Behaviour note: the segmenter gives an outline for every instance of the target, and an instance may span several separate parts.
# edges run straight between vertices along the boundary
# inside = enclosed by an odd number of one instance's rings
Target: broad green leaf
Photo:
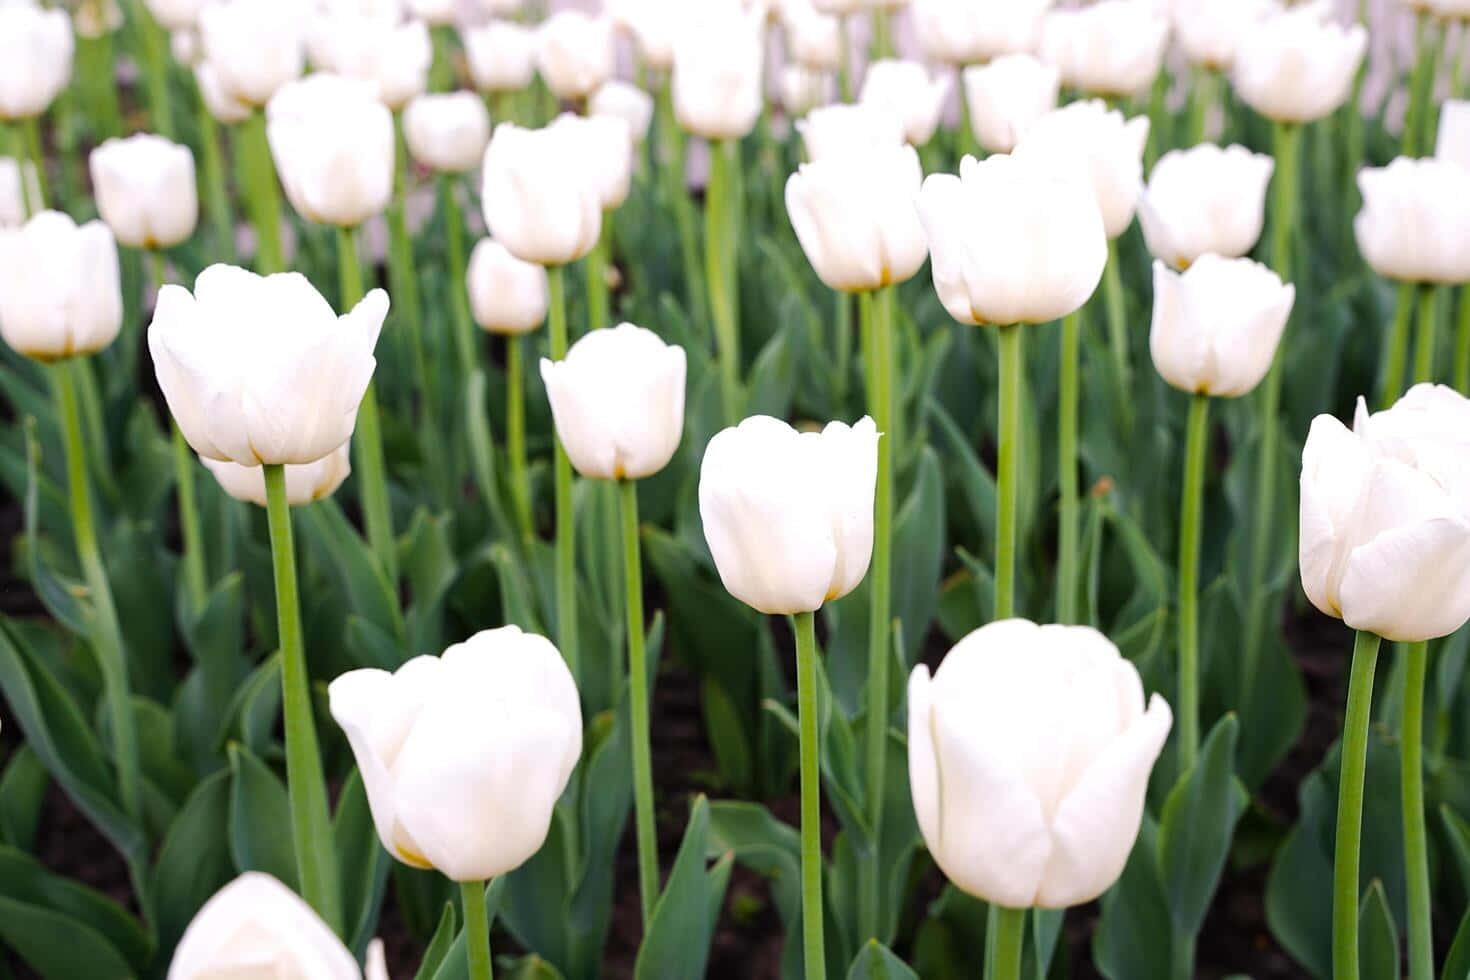
[[[393,860],[381,846],[373,820],[360,772],[354,768],[344,783],[338,797],[337,808],[333,818],[333,833],[342,883],[344,918],[349,944],[354,949],[361,949],[376,933],[377,921]]]
[[[279,714],[282,690],[279,653],[275,653],[261,662],[239,687],[221,721],[216,740],[218,750],[222,752],[228,739],[235,738],[258,756],[267,755],[274,727]]]
[[[454,944],[455,938],[458,932],[456,908],[454,904],[446,902],[441,917],[432,937],[421,958],[419,966],[415,974],[415,980],[428,980],[437,976],[439,970]]]
[[[152,890],[157,918],[156,924],[159,949],[172,949],[201,905],[236,874],[228,845],[231,778],[229,770],[221,769],[199,784],[167,832],[153,869]],[[289,834],[289,825],[275,828],[278,833]]]
[[[1174,927],[1183,935],[1196,936],[1204,920],[1228,855],[1234,827],[1244,811],[1234,790],[1233,764],[1239,723],[1234,714],[1228,714],[1218,722],[1205,741],[1194,768],[1182,775],[1169,795],[1159,826],[1159,865]]]
[[[889,949],[875,940],[869,940],[853,961],[847,973],[847,980],[919,980],[918,975]]]
[[[655,906],[638,953],[634,974],[635,980],[656,980],[667,977],[699,977],[704,975],[719,906],[724,894],[724,882],[714,877],[718,873],[705,870],[709,806],[703,795],[695,799],[683,839],[663,892]]]
[[[403,636],[404,627],[392,587],[367,544],[347,520],[336,500],[329,498],[308,506],[293,509],[293,518],[306,544],[316,552],[323,567],[329,570],[354,611],[394,636]]]
[[[94,931],[136,969],[143,970],[153,953],[153,941],[142,925],[122,907],[101,893],[78,883],[50,872],[31,856],[11,847],[0,847],[0,898],[52,911]]]
[[[1364,980],[1400,980],[1400,953],[1396,926],[1381,883],[1375,879],[1368,887],[1360,904],[1359,923],[1360,975]]]
[[[0,840],[22,850],[30,850],[33,844],[49,779],[42,761],[29,746],[22,745],[10,755],[0,779]]]
[[[0,895],[0,938],[43,977],[68,978],[105,978],[109,980],[125,980],[139,975],[105,938],[89,927],[65,915]]]
[[[1138,838],[1119,881],[1103,895],[1101,916],[1093,940],[1093,959],[1100,972],[1110,980],[1136,980],[1147,977],[1169,977],[1172,973],[1173,928],[1168,901],[1158,866],[1158,829],[1152,818],[1145,814]]]
[[[1461,919],[1446,957],[1442,974],[1443,980],[1466,980],[1470,975],[1470,909],[1468,909]]]
[[[286,789],[278,777],[243,746],[237,743],[228,746],[229,762],[232,776],[229,823],[230,852],[237,872],[258,871],[270,874],[294,890],[298,887],[296,861],[291,828],[291,808]]]

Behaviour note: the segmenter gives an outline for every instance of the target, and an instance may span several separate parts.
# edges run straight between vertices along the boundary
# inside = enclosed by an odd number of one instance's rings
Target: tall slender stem
[[[996,914],[990,919],[996,928],[991,966],[987,974],[990,980],[1020,980],[1027,910],[996,907]]]
[[[850,39],[850,14],[837,14],[837,21],[840,40],[838,58],[839,95],[843,103],[852,103],[855,99],[854,69]]]
[[[402,123],[402,112],[395,113],[395,144],[394,197],[386,215],[389,233],[388,272],[394,310],[408,335],[418,391],[427,415],[438,420],[439,388],[432,381],[430,374],[412,245],[407,225],[407,207],[408,177],[410,165]],[[443,468],[435,465],[436,474]]]
[[[872,43],[871,47],[872,57],[874,61],[893,57],[895,52],[890,11],[881,6],[873,8],[872,15]]]
[[[1412,282],[1401,282],[1398,287],[1394,317],[1386,342],[1386,347],[1383,357],[1383,370],[1380,380],[1376,403],[1380,409],[1389,407],[1403,392],[1414,307],[1416,284]],[[1470,322],[1470,316],[1464,316],[1462,310],[1462,322]]]
[[[1121,264],[1116,240],[1110,240],[1108,244],[1109,255],[1104,270],[1102,289],[1109,339],[1120,392],[1128,392],[1130,388],[1131,365],[1130,360],[1130,342],[1126,311],[1126,298],[1121,278]],[[1131,412],[1126,398],[1121,402],[1125,415],[1125,420],[1131,420]]]
[[[1431,283],[1422,283],[1418,288],[1417,338],[1416,343],[1414,379],[1416,383],[1432,382],[1434,378],[1434,367],[1438,336],[1438,318],[1436,303],[1439,287]]]
[[[650,680],[647,675],[637,494],[637,482],[629,480],[620,482],[621,510],[629,660],[629,688],[632,735],[632,761],[641,905],[645,930],[651,920],[659,889],[659,875],[650,738]]]
[[[731,182],[729,150],[724,141],[712,144],[710,148],[710,167],[706,191],[705,274],[716,344],[724,419],[727,425],[734,425],[739,413],[740,358],[738,326],[732,297],[729,293],[731,284],[729,270],[735,256],[726,253],[734,244],[729,233],[730,210],[727,199]]]
[[[589,330],[612,326],[609,317],[609,292],[606,274],[610,241],[611,212],[604,212],[600,234],[592,249],[587,255],[585,265]]]
[[[794,621],[797,663],[800,771],[801,857],[804,980],[826,980],[822,888],[822,858],[820,812],[820,747],[818,737],[815,622],[813,612],[795,614]]]
[[[454,90],[456,81],[452,55],[454,32],[453,28],[446,25],[434,25],[431,29],[432,59],[428,84],[431,92],[445,92]]]
[[[571,464],[559,437],[556,441],[554,467],[556,526],[556,547],[555,569],[559,647],[574,677],[579,676],[579,647],[577,608],[575,523]],[[564,273],[563,267],[550,265],[547,269],[549,288],[549,326],[551,359],[559,361],[565,358],[568,344]]]
[[[121,135],[122,125],[117,93],[113,33],[104,31],[95,38],[76,37],[76,50],[80,79],[89,116],[87,121],[96,142]]]
[[[245,152],[250,155],[245,164],[250,184],[248,197],[253,209],[253,220],[257,234],[256,259],[256,271],[262,275],[285,271],[285,261],[281,238],[281,214],[280,193],[268,140],[263,110],[256,110],[241,126],[246,144]]]
[[[171,139],[175,136],[168,87],[168,67],[170,59],[164,30],[149,12],[141,18],[137,26],[142,35],[147,66],[149,105],[153,131]],[[134,12],[147,11],[147,4],[139,3],[133,6]]]
[[[998,327],[999,355],[999,394],[996,542],[994,620],[1008,619],[1015,614],[1017,475],[1016,467],[1019,448],[1022,374],[1023,364],[1021,327],[1016,325]]]
[[[42,209],[46,208],[51,199],[45,159],[40,133],[38,117],[32,116],[24,119],[18,124],[22,130],[26,153],[35,168],[36,186],[39,192],[39,204]]]
[[[1406,661],[1401,750],[1401,791],[1408,899],[1409,980],[1434,980],[1434,967],[1431,896],[1424,803],[1423,768],[1424,697],[1428,651],[1428,643],[1424,641],[1403,645]]]
[[[1150,119],[1149,139],[1145,148],[1145,169],[1151,171],[1161,152],[1161,148],[1174,146],[1173,117],[1168,108],[1168,95],[1171,88],[1171,72],[1159,71],[1151,86],[1147,113]]]
[[[493,968],[489,938],[490,923],[485,898],[486,883],[477,881],[460,882],[465,927],[466,951],[469,980],[493,980]]]
[[[531,541],[534,531],[527,461],[524,382],[523,375],[524,339],[522,335],[507,335],[506,343],[507,448],[510,464],[513,502],[519,527],[525,541]]]
[[[467,272],[464,243],[464,218],[456,195],[457,175],[444,174],[439,177],[439,190],[446,224],[446,245],[456,349],[463,373],[466,378],[476,369],[478,362],[474,340],[474,329],[468,305],[468,295],[465,281]]]
[[[1460,286],[1459,291],[1459,298],[1454,359],[1454,386],[1462,394],[1470,393],[1470,287]]]
[[[1198,618],[1198,584],[1203,494],[1208,430],[1209,396],[1198,392],[1192,397],[1187,426],[1186,456],[1181,503],[1178,585],[1179,618],[1178,667],[1179,769],[1181,773],[1189,771],[1195,765],[1199,743]]]
[[[1334,867],[1333,916],[1333,980],[1359,980],[1359,876],[1362,814],[1368,735],[1375,669],[1381,640],[1377,635],[1359,630],[1355,641],[1342,741]]]
[[[1194,84],[1190,99],[1190,130],[1191,146],[1205,141],[1209,114],[1218,99],[1218,89],[1219,75],[1213,69],[1206,67],[1196,67],[1193,72]]]
[[[1060,624],[1074,624],[1077,617],[1078,583],[1078,550],[1080,511],[1077,466],[1078,387],[1080,311],[1063,318],[1059,370],[1058,462],[1060,496],[1058,541],[1056,618]]]
[[[672,103],[671,75],[667,74],[658,90],[656,113],[658,130],[656,158],[678,231],[682,267],[684,271],[687,309],[697,322],[701,320],[704,297],[701,268],[698,258],[697,234],[693,203],[686,188],[686,136],[677,124]]]
[[[1437,23],[1434,15],[1426,10],[1418,14],[1416,59],[1409,90],[1410,99],[1404,126],[1404,156],[1415,157],[1433,148],[1429,139],[1433,124],[1430,117],[1432,92],[1437,72],[1438,53],[1440,45],[1436,39]]]
[[[235,257],[234,221],[229,201],[221,144],[223,136],[202,95],[198,100],[199,107],[198,120],[201,150],[200,166],[205,190],[205,202],[216,239],[215,246],[218,260],[231,263]]]
[[[7,128],[9,133],[10,151],[22,174],[20,199],[22,217],[27,220],[44,207],[44,201],[33,201],[31,184],[24,176],[26,163],[35,164],[31,157],[23,129],[19,123],[12,123]]]

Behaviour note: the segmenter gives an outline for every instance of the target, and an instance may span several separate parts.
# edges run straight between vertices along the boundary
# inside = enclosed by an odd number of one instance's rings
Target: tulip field
[[[1470,980],[1470,3],[1449,0],[0,0],[0,980],[828,980]]]

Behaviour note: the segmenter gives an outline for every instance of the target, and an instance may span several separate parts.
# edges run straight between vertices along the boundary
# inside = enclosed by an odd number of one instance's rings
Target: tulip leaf
[[[1360,905],[1359,924],[1360,976],[1365,980],[1400,980],[1400,952],[1396,925],[1381,882],[1375,879],[1367,889]]]
[[[1110,980],[1136,980],[1143,977],[1166,977],[1172,975],[1173,924],[1158,862],[1158,828],[1152,818],[1145,814],[1134,846],[1120,878],[1101,898],[1101,914],[1093,942],[1093,960],[1099,971]]]
[[[220,769],[197,785],[166,833],[153,870],[152,885],[159,949],[172,949],[201,905],[236,874],[229,846],[229,828],[232,774],[228,769]],[[289,834],[289,823],[268,829],[281,834]]]
[[[531,954],[520,958],[507,970],[502,971],[507,980],[564,980],[562,973],[553,965],[535,954]]]
[[[1446,957],[1441,976],[1446,980],[1466,980],[1470,975],[1470,909],[1466,910],[1460,921]]]
[[[694,802],[685,834],[663,892],[655,906],[638,953],[634,973],[635,980],[655,980],[668,977],[699,977],[704,975],[715,925],[728,881],[731,858],[727,855],[710,870],[706,870],[706,854],[710,804],[701,794]]]
[[[229,823],[230,852],[237,872],[260,871],[271,875],[294,890],[297,886],[297,869],[292,835],[282,830],[291,826],[291,809],[286,789],[278,777],[243,746],[237,743],[228,746],[229,762],[232,776]]]
[[[466,392],[466,432],[469,449],[471,470],[480,498],[487,506],[498,537],[505,538],[510,528],[495,469],[494,441],[489,422],[490,414],[487,408],[487,383],[485,373],[477,368],[471,373]]]
[[[0,895],[0,939],[43,977],[103,977],[125,980],[139,975],[107,939],[88,926],[66,915]]]
[[[367,543],[350,524],[336,501],[328,497],[309,506],[293,509],[293,516],[307,544],[317,553],[320,564],[333,575],[351,609],[395,637],[404,636],[404,626],[393,589]]]
[[[333,833],[342,883],[340,894],[344,896],[345,922],[349,944],[354,950],[362,949],[375,933],[379,912],[393,861],[380,844],[360,772],[355,767],[342,786],[333,820]]]
[[[1184,936],[1193,936],[1199,932],[1228,855],[1234,828],[1244,809],[1243,790],[1237,793],[1233,769],[1239,723],[1235,715],[1229,713],[1220,720],[1203,743],[1197,763],[1181,777],[1169,795],[1159,825],[1159,865],[1174,927]]]
[[[436,929],[420,961],[414,980],[432,980],[438,976],[441,967],[455,942],[458,929],[456,908],[453,902],[446,902]]]
[[[869,940],[853,961],[847,973],[847,980],[919,980],[918,975],[889,949],[875,940]]]
[[[750,787],[754,780],[754,764],[752,760],[750,742],[735,706],[726,692],[712,676],[706,676],[700,686],[706,733],[720,772],[728,784],[737,787]]]
[[[28,418],[25,425],[26,441],[27,478],[24,505],[25,556],[31,584],[48,612],[72,633],[84,637],[90,635],[93,612],[82,584],[59,574],[48,564],[42,554],[42,541],[39,534],[39,496],[42,484],[39,468],[41,451],[36,435],[36,424],[34,418]]]
[[[217,749],[222,752],[228,739],[236,738],[255,755],[266,755],[279,712],[281,695],[280,664],[280,653],[274,653],[259,664],[238,688],[221,721],[216,740]]]
[[[443,648],[443,608],[445,597],[458,576],[459,569],[454,556],[451,538],[451,519],[447,515],[431,516],[427,510],[421,509],[415,513],[405,537],[403,570],[409,584],[413,601],[408,611],[406,624],[409,651],[436,651]]]
[[[50,780],[40,759],[30,747],[23,744],[10,755],[0,778],[0,840],[26,851],[32,848],[45,796]]]
[[[428,972],[422,964],[418,976],[431,977],[435,980],[469,980],[465,934],[462,928],[450,934],[453,940],[441,954],[437,968]],[[489,924],[493,927],[506,886],[507,878],[502,876],[490,883],[486,889],[486,913]],[[531,960],[544,966],[544,971],[535,975],[539,977],[560,980],[564,975],[553,966],[533,954],[520,961]],[[430,944],[430,952],[439,939],[446,915],[441,915],[439,925]],[[447,910],[453,910],[456,906],[451,902],[446,904]],[[506,971],[498,970],[497,976],[504,976]],[[495,952],[492,946],[492,957]]]
[[[140,970],[146,966],[153,953],[153,940],[141,924],[116,902],[99,892],[73,881],[50,872],[31,856],[11,847],[0,846],[0,901],[6,900],[54,912],[80,926],[93,930],[134,968]]]
[[[789,415],[796,382],[795,358],[789,336],[793,325],[788,325],[773,336],[760,351],[751,367],[748,379],[746,415],[767,415],[777,418],[785,418]]]

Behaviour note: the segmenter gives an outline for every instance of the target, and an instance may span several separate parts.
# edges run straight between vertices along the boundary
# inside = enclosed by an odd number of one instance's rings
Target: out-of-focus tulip
[[[432,867],[455,881],[482,881],[514,870],[535,854],[545,841],[556,805],[578,761],[582,746],[582,718],[577,687],[558,650],[545,638],[510,626],[481,632],[445,650],[441,657],[417,656],[392,673],[377,669],[352,670],[329,685],[330,711],[347,736],[360,770],[381,843],[395,858],[416,868]]]
[[[873,510],[879,434],[872,419],[865,417],[853,426],[833,421],[820,433],[799,433],[781,420],[756,415],[715,435],[706,448],[699,480],[699,506],[705,537],[725,588],[739,600],[766,614],[811,612],[855,589],[867,572],[873,545]]]
[[[421,19],[399,23],[396,18],[338,14],[334,16],[320,16],[312,24],[308,45],[314,65],[320,70],[375,83],[377,97],[391,109],[397,110],[425,91],[433,54],[428,27]]]
[[[1329,11],[1325,5],[1311,3],[1274,10],[1251,29],[1249,43],[1239,48],[1233,68],[1233,85],[1240,98],[1258,112],[1274,121],[1304,123],[1326,117],[1346,102],[1367,46],[1367,32],[1359,23],[1347,28],[1327,19]]]
[[[1382,276],[1403,281],[1455,284],[1470,282],[1470,172],[1458,164],[1432,158],[1412,159],[1400,157],[1384,168],[1365,168],[1357,175],[1364,206],[1353,223],[1359,249],[1369,266]]]
[[[1164,154],[1155,165],[1139,204],[1139,219],[1150,253],[1177,268],[1186,268],[1204,254],[1211,253],[1233,258],[1247,254],[1255,245],[1263,229],[1266,191],[1274,169],[1274,158],[1234,145],[1224,149],[1208,142],[1186,150],[1174,150]]]
[[[795,63],[811,68],[834,70],[840,66],[843,53],[843,34],[840,21],[836,16],[820,12],[804,0],[794,0],[785,4],[781,18],[785,31],[788,55]]]
[[[602,190],[591,169],[592,161],[570,157],[567,152],[568,139],[550,129],[532,130],[502,122],[495,130],[485,155],[481,204],[489,232],[517,258],[543,265],[562,265],[585,256],[600,238],[602,218]]]
[[[286,85],[271,99],[267,109],[267,131],[272,155],[287,197],[298,213],[311,222],[353,227],[385,210],[392,196],[395,159],[393,120],[390,111],[375,98],[373,84],[326,73],[317,73]]]
[[[998,57],[987,65],[965,68],[962,77],[974,137],[983,149],[993,153],[1009,153],[1035,121],[1056,107],[1059,95],[1060,75],[1058,70],[1029,54],[1019,53]]]
[[[197,24],[201,10],[212,0],[144,0],[145,5],[154,19],[167,30],[173,31],[193,27]]]
[[[28,161],[19,164],[14,158],[0,157],[0,228],[14,227],[23,224],[29,215],[42,211],[40,186],[34,164]],[[24,185],[21,181],[24,173]]]
[[[1370,415],[1360,397],[1352,431],[1327,414],[1314,419],[1303,451],[1300,496],[1299,560],[1302,585],[1309,599],[1322,612],[1396,642],[1414,642],[1446,636],[1470,620],[1470,472],[1464,464],[1470,445],[1470,402],[1448,387],[1424,384],[1413,387],[1391,409]]]
[[[1146,705],[1139,672],[1106,637],[1090,627],[1043,625],[1012,618],[989,624],[965,636],[946,656],[931,678],[928,666],[918,665],[909,678],[909,776],[915,816],[929,852],[946,876],[963,892],[1003,906],[1061,908],[1092,901],[1120,876],[1139,832],[1150,773],[1173,722],[1168,704],[1156,693]]]
[[[22,226],[0,230],[0,335],[17,353],[46,362],[102,350],[112,343],[121,328],[123,310],[117,249],[113,234],[103,222],[94,220],[78,227],[68,215],[53,211],[41,211]]]
[[[1436,158],[1454,163],[1470,170],[1470,101],[1456,100],[1451,99],[1444,102],[1437,131]]]
[[[301,506],[329,497],[351,473],[349,442],[344,444],[314,463],[284,466],[286,496],[289,506]],[[263,507],[267,507],[267,493],[263,466],[245,466],[232,461],[221,461],[200,456],[201,461],[212,473],[221,487],[230,497]]]
[[[596,187],[602,209],[606,211],[620,207],[627,198],[631,188],[633,156],[633,143],[628,124],[620,118],[611,116],[582,116],[568,113],[560,116],[547,127],[549,132],[564,140],[564,153],[578,164]]]
[[[455,21],[458,7],[458,0],[402,0],[403,5],[411,16],[422,20],[431,25],[440,26],[452,25]]]
[[[1221,397],[1240,397],[1256,387],[1270,368],[1294,302],[1295,286],[1284,284],[1271,269],[1245,258],[1229,259],[1207,253],[1180,275],[1156,259],[1154,265],[1154,300],[1150,344],[1153,362],[1160,375],[1171,385],[1186,392]]]
[[[547,272],[543,266],[516,258],[499,242],[486,238],[477,243],[471,254],[467,276],[467,286],[474,318],[482,330],[498,334],[521,334],[533,331],[545,321],[549,304],[549,289]]]
[[[1181,47],[1190,61],[1215,71],[1227,71],[1232,67],[1237,51],[1252,39],[1252,33],[1267,11],[1269,0],[1229,0],[1223,3],[1218,0],[1173,0],[1173,26]]]
[[[594,92],[587,103],[590,115],[618,118],[625,122],[633,139],[640,142],[646,138],[654,113],[654,102],[652,97],[635,85],[615,79],[605,83]]]
[[[193,154],[188,147],[153,134],[139,134],[123,139],[110,139],[91,151],[89,167],[99,212],[119,242],[136,249],[156,249],[172,247],[191,237],[198,220],[198,203]]]
[[[116,0],[79,0],[71,12],[74,33],[79,37],[90,39],[97,39],[114,32],[120,28],[124,22],[123,12]]]
[[[305,901],[272,876],[249,871],[221,889],[201,907],[178,942],[166,980],[216,980],[223,977],[250,976],[290,977],[294,980],[361,980],[362,972],[351,953]]]
[[[675,31],[678,19],[683,13],[683,0],[610,0],[605,6],[615,26],[633,37],[642,60],[649,67],[661,71],[670,69],[673,63]]]
[[[373,350],[390,303],[382,289],[373,289],[351,312],[339,318],[305,277],[292,273],[262,277],[235,267],[214,264],[199,275],[193,294],[181,286],[167,285],[161,288],[147,339],[158,380],[173,417],[192,448],[202,456],[252,466],[262,464],[303,464],[315,462],[347,442],[354,429],[358,407],[376,366]]]
[[[252,106],[264,106],[280,87],[300,76],[304,66],[305,10],[299,0],[226,0],[207,4],[199,15],[200,32],[206,61],[210,63],[222,91],[231,98]]]
[[[1166,17],[1137,0],[1102,0],[1092,6],[1049,13],[1044,22],[1040,50],[1042,58],[1058,67],[1063,83],[1092,94],[1131,96],[1147,89],[1161,70],[1170,26]]]
[[[203,57],[202,43],[196,28],[183,28],[170,32],[169,41],[170,51],[175,60],[181,65],[192,68],[199,65]]]
[[[536,35],[534,30],[511,22],[493,21],[481,27],[462,31],[461,36],[471,76],[476,88],[484,92],[517,91],[529,85],[535,74]]]
[[[676,37],[672,86],[675,111],[681,127],[694,134],[709,140],[740,139],[752,130],[762,108],[763,22],[758,12],[748,13],[732,0],[711,0],[703,8],[686,18]]]
[[[70,21],[64,10],[47,10],[29,3],[0,3],[0,122],[33,117],[44,112],[70,80],[75,40]]]
[[[832,74],[792,64],[782,67],[780,78],[782,106],[788,118],[805,115],[814,109],[828,104],[832,100],[834,88]]]
[[[1079,309],[1098,287],[1107,259],[1107,241],[1102,218],[1089,183],[1079,175],[1034,167],[1000,154],[979,162],[968,156],[962,160],[960,175],[936,174],[925,179],[917,206],[929,241],[934,284],[945,309],[959,322],[1000,326],[1054,321]]]
[[[685,398],[686,356],[682,347],[666,344],[653,332],[626,322],[612,329],[593,329],[574,344],[560,363],[542,358],[540,370],[554,417],[556,432],[573,466],[583,477],[610,480],[639,480],[661,471],[673,457],[682,436]]]
[[[202,61],[195,65],[195,75],[202,99],[208,111],[217,121],[230,125],[239,124],[250,118],[253,107],[224,89],[214,65],[206,61]]]
[[[536,66],[547,85],[556,96],[566,99],[581,99],[589,95],[611,76],[613,71],[613,47],[612,26],[609,20],[574,10],[562,10],[551,17],[539,28],[536,44]]]
[[[904,144],[903,121],[885,105],[856,103],[826,106],[815,109],[795,124],[801,136],[808,160],[815,161],[831,157],[844,157],[884,151]]]
[[[947,74],[931,80],[927,69],[918,62],[884,59],[872,63],[867,70],[859,97],[860,103],[878,105],[899,118],[904,128],[905,139],[912,145],[921,146],[929,142],[937,129],[943,108],[954,84],[953,75]]]
[[[1038,40],[1043,16],[1055,0],[1006,0],[1002,2],[975,2],[971,0],[913,0],[911,11],[920,46],[930,60],[959,65],[984,63],[1003,55],[1034,50]]]
[[[924,230],[913,202],[922,185],[922,171],[916,151],[910,145],[832,158],[802,165],[787,181],[785,196],[788,214],[805,254],[822,281],[833,289],[852,292],[872,290],[911,279],[922,265],[928,251]]]
[[[430,94],[417,97],[406,108],[403,119],[404,133],[409,150],[417,161],[439,172],[462,173],[472,170],[481,162],[490,137],[490,119],[482,99],[474,93],[462,91],[448,94]]]
[[[1143,187],[1143,154],[1149,132],[1148,116],[1139,116],[1127,121],[1120,111],[1112,110],[1101,99],[1070,103],[1045,115],[1026,131],[1014,154],[1018,159],[1053,166],[1080,166],[1092,186],[1108,238],[1115,239],[1132,223],[1137,202]]]

